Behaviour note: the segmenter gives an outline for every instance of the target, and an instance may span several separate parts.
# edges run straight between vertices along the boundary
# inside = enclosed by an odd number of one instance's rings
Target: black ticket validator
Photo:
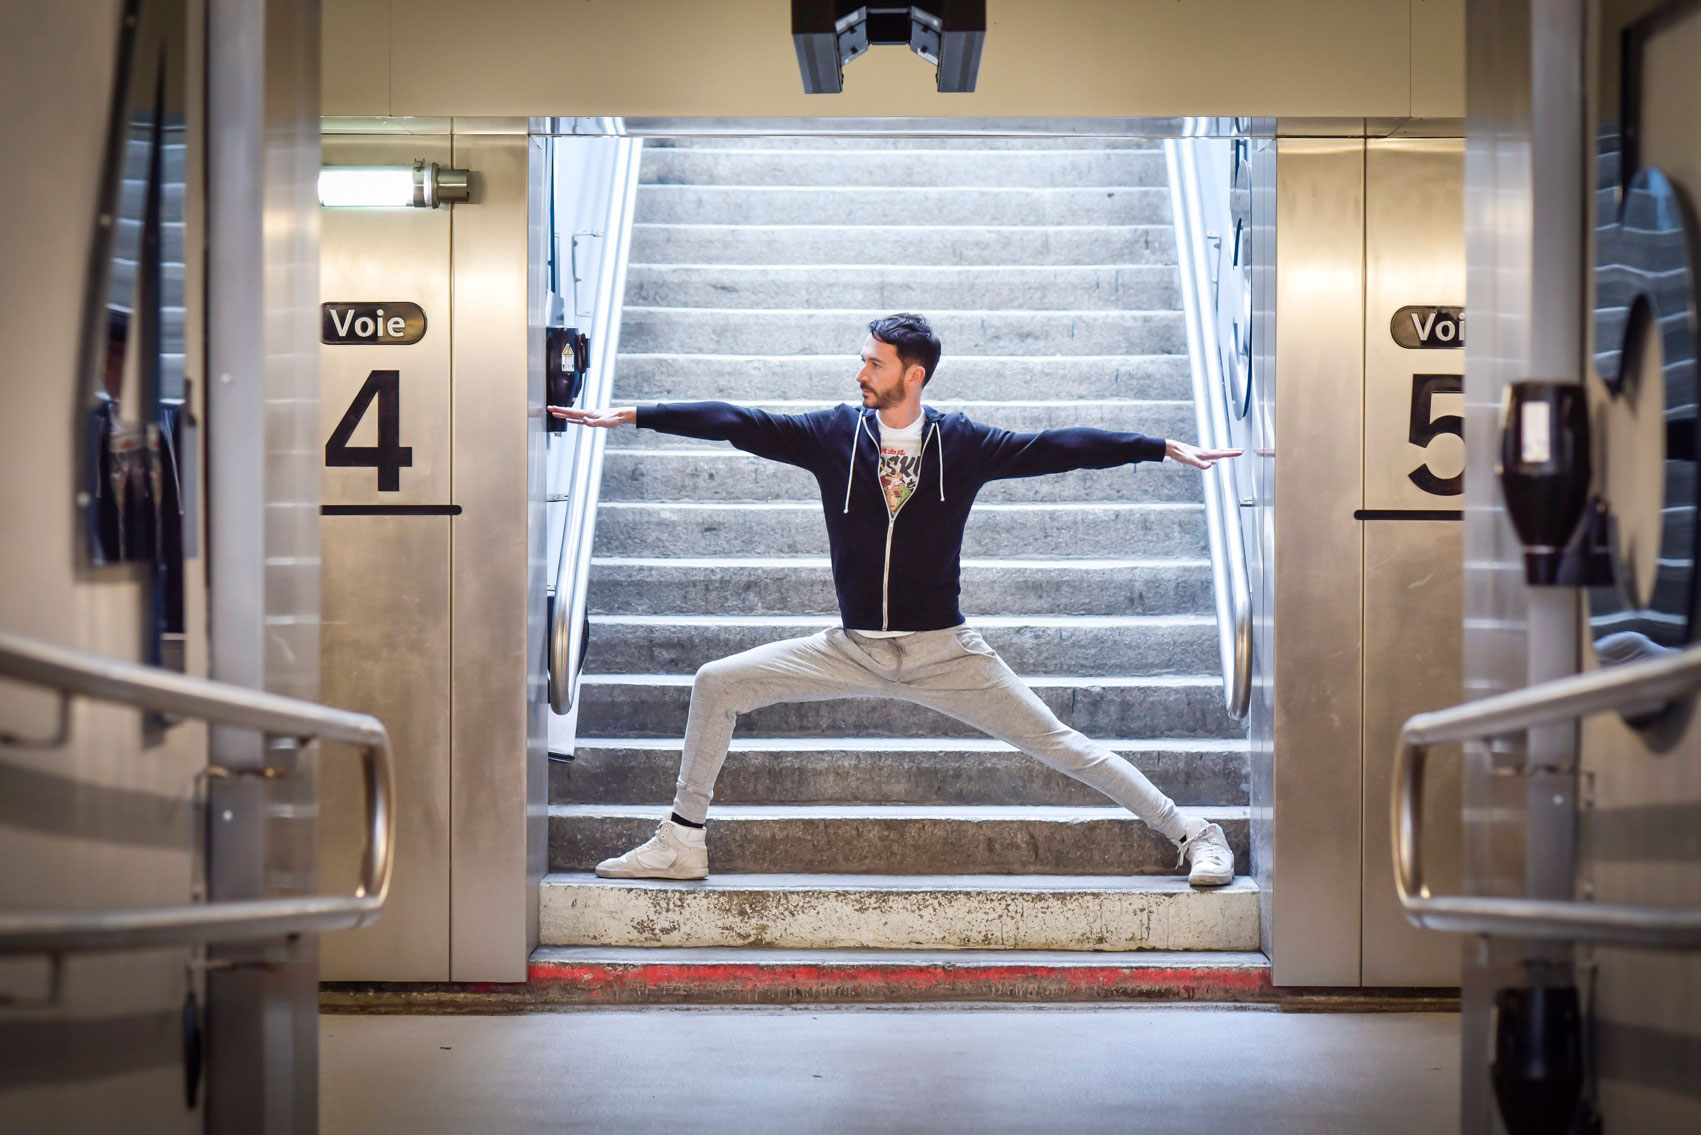
[[[1524,547],[1525,576],[1531,586],[1553,586],[1576,581],[1562,578],[1561,564],[1584,515],[1590,489],[1591,473],[1588,415],[1584,388],[1577,383],[1525,380],[1507,386],[1501,421],[1501,447],[1497,471],[1510,519]]]
[[[547,327],[545,331],[545,374],[547,403],[552,406],[569,406],[574,404],[582,394],[589,369],[589,338],[576,327]],[[549,432],[562,432],[567,424],[564,420],[549,416],[546,424]]]

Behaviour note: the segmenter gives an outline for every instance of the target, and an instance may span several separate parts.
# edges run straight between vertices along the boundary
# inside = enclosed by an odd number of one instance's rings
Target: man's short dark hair
[[[930,380],[941,356],[942,346],[925,317],[919,314],[903,312],[871,321],[868,328],[874,339],[894,346],[905,371],[912,365],[919,365],[924,369],[923,387]]]

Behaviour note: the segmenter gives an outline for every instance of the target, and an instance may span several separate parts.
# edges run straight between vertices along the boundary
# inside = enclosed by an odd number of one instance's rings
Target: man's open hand
[[[1166,458],[1200,469],[1210,469],[1217,460],[1240,455],[1243,451],[1239,449],[1227,450],[1205,450],[1176,440],[1166,439]]]
[[[589,410],[570,407],[548,406],[549,415],[575,424],[607,428],[636,423],[636,407]]]

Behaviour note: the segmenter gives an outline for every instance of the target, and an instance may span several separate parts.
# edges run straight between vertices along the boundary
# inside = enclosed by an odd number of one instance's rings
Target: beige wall
[[[844,94],[803,95],[791,40],[788,0],[506,0],[324,0],[324,113],[332,115],[925,116],[1097,116],[1460,117],[1463,112],[1463,0],[988,0],[989,29],[976,93],[943,95],[934,90],[933,69],[900,47],[878,48],[847,67]]]

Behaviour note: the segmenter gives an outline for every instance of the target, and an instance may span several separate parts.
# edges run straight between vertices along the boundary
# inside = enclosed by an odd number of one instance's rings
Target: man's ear
[[[906,386],[910,386],[911,378],[915,379],[914,388],[918,389],[925,383],[926,373],[925,368],[918,364],[913,364],[905,370],[904,378]]]

